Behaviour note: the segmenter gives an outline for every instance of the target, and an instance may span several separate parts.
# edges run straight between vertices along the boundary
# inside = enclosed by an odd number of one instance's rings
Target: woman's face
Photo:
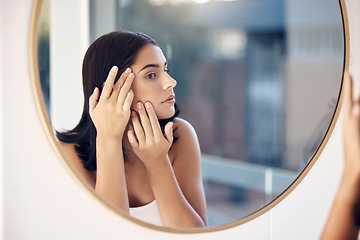
[[[152,105],[158,118],[163,119],[169,118],[173,116],[175,112],[175,95],[173,89],[176,85],[176,81],[168,75],[167,62],[160,48],[152,44],[147,44],[138,51],[134,64],[131,67],[132,71],[135,75],[135,77],[132,85],[132,89],[134,93],[134,98],[131,109],[137,111],[137,103],[140,102],[144,103],[149,101]]]

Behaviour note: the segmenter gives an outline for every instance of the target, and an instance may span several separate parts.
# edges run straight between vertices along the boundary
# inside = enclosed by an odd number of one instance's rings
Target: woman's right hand
[[[130,88],[134,79],[134,75],[129,67],[125,72],[124,71],[115,85],[114,83],[118,68],[113,66],[109,73],[107,78],[104,84],[100,99],[99,98],[100,93],[98,88],[95,88],[93,93],[89,99],[89,113],[97,131],[97,137],[102,136],[107,139],[117,140],[121,142],[124,132],[129,120],[131,112],[130,108],[134,97],[133,91]]]

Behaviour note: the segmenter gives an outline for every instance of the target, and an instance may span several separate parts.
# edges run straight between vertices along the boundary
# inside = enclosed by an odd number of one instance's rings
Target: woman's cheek
[[[131,105],[131,109],[135,111],[137,111],[137,104],[138,102],[142,102],[143,104],[147,101],[149,100],[145,100],[148,98],[142,98],[136,97],[140,95],[138,94],[137,96],[136,94],[134,91],[134,96],[133,101]]]

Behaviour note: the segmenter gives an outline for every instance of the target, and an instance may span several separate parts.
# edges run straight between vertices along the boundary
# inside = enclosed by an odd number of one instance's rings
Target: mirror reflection
[[[176,80],[176,102],[181,111],[179,117],[191,123],[198,136],[201,152],[202,179],[206,198],[208,225],[213,226],[228,223],[244,217],[263,207],[284,191],[294,180],[316,151],[328,127],[335,109],[340,88],[343,65],[344,48],[341,16],[338,0],[301,1],[285,0],[259,1],[244,0],[240,1],[202,0],[151,0],[147,1],[131,0],[83,1],[87,3],[70,3],[54,0],[49,3],[44,0],[39,25],[39,67],[44,98],[51,122],[56,130],[69,130],[76,126],[81,116],[83,103],[81,76],[82,59],[88,46],[101,35],[116,30],[128,30],[134,32],[142,32],[154,38],[161,48],[170,70],[170,76]]]

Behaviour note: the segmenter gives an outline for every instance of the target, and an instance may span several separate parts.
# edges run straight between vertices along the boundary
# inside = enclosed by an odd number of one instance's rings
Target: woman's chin
[[[173,117],[175,113],[175,108],[172,108],[171,110],[158,113],[157,114],[158,119],[167,119]]]

